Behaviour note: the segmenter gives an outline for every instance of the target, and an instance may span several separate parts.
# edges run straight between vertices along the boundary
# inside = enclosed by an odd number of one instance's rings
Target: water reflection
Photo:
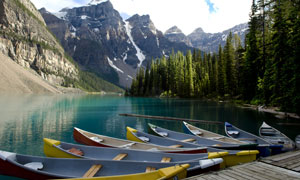
[[[29,96],[16,96],[12,97],[0,96],[0,149],[3,150],[25,154],[36,155],[43,155],[43,146],[42,139],[46,137],[67,142],[75,143],[72,136],[73,126],[92,132],[119,138],[126,138],[126,131],[125,127],[128,126],[144,131],[148,131],[148,122],[172,130],[182,132],[182,122],[118,116],[121,113],[127,113],[160,116],[165,116],[224,122],[227,121],[243,129],[258,135],[258,129],[262,123],[264,121],[285,133],[293,139],[299,132],[299,126],[279,126],[277,122],[298,122],[295,120],[278,120],[272,115],[251,110],[238,108],[230,104],[196,100],[182,99],[137,98],[122,97],[116,96],[84,95],[76,95],[42,96],[33,95]],[[196,123],[190,123],[201,128],[222,134],[224,134],[224,125]],[[0,175],[0,179],[7,179],[2,177]]]
[[[52,137],[50,136],[62,137],[66,129],[72,126],[76,110],[74,107],[78,102],[78,98],[71,96],[33,96],[0,97],[0,145],[2,150],[23,153],[27,154],[42,155],[42,137]]]

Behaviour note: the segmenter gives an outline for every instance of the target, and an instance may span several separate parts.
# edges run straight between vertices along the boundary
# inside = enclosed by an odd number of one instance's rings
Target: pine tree
[[[186,96],[188,97],[192,97],[194,92],[194,84],[193,79],[194,75],[193,71],[192,56],[190,51],[188,51],[186,55],[186,61],[187,67],[186,65],[187,69],[186,72],[187,72],[186,81],[186,91],[187,89]]]
[[[218,93],[222,98],[225,94],[225,73],[223,53],[221,46],[222,45],[219,45],[218,62],[218,83],[217,87],[218,91]]]
[[[252,6],[252,10],[250,18],[249,27],[249,31],[247,35],[246,36],[246,54],[244,67],[243,80],[246,81],[242,83],[243,85],[242,90],[243,98],[248,101],[252,100],[255,96],[257,87],[258,74],[259,58],[260,57],[257,39],[258,19],[257,14],[256,16],[257,9],[257,5],[255,4],[255,0],[253,0]]]

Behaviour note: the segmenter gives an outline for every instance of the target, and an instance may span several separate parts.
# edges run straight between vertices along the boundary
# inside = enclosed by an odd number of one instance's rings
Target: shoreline
[[[292,113],[279,111],[279,108],[275,107],[271,107],[261,106],[246,104],[240,104],[242,105],[238,105],[242,108],[246,108],[258,111],[259,112],[264,112],[274,114],[276,118],[282,119],[289,118],[300,119],[300,116],[295,113]]]

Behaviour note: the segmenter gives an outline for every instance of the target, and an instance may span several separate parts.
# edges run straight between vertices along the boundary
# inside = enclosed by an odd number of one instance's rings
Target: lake
[[[72,136],[73,127],[77,127],[92,132],[119,138],[126,138],[126,132],[125,127],[128,126],[144,131],[148,131],[147,124],[149,122],[162,127],[177,131],[182,131],[182,122],[174,121],[151,120],[142,118],[126,117],[119,116],[120,113],[128,113],[161,116],[166,116],[223,122],[227,121],[239,127],[252,133],[258,134],[258,129],[264,120],[290,137],[294,139],[299,132],[299,126],[292,125],[280,126],[276,123],[296,123],[298,120],[279,120],[270,114],[258,112],[253,110],[240,108],[228,103],[219,103],[199,100],[181,99],[138,98],[114,96],[88,95],[50,95],[46,96],[38,95],[21,95],[19,96],[0,96],[0,149],[7,151],[31,155],[43,156],[43,137],[50,138],[67,142],[75,143]],[[224,125],[207,124],[199,123],[190,123],[197,126],[217,133],[224,134]],[[10,178],[0,175],[0,179],[16,180],[18,178]]]

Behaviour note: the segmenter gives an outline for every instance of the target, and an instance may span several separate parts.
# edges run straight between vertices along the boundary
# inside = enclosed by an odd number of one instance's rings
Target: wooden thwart
[[[122,154],[118,154],[115,158],[114,156],[113,160],[121,160],[125,158],[128,154],[124,153],[125,154],[120,153]]]
[[[154,167],[147,167],[145,172],[149,172],[154,171],[157,169]]]
[[[180,140],[183,142],[190,142],[197,141],[195,139],[191,138],[190,139]]]
[[[84,175],[83,177],[86,178],[94,177],[94,176],[102,167],[102,165],[93,165]]]
[[[163,157],[161,161],[162,162],[170,162],[171,160],[171,158],[167,157]]]
[[[176,145],[172,145],[168,147],[174,148],[178,148],[183,147],[183,145],[178,144]]]

